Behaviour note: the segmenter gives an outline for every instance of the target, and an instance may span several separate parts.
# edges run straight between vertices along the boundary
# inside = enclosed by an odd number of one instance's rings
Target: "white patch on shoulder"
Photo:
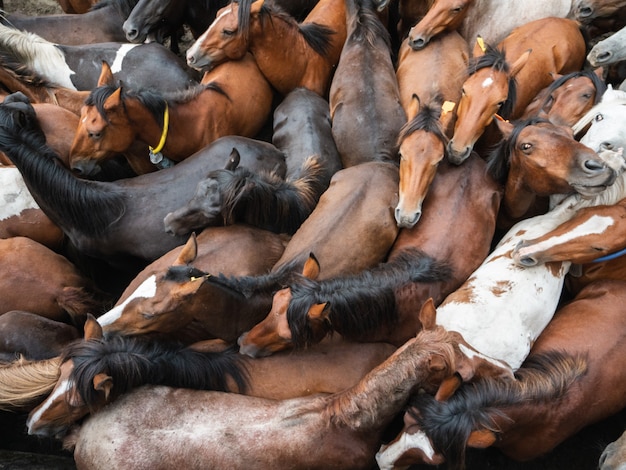
[[[152,298],[156,293],[156,275],[152,275],[141,283],[140,286],[121,303],[113,308],[108,312],[104,314],[97,319],[98,323],[102,326],[109,325],[113,323],[120,318],[125,307],[131,300],[138,298]]]
[[[4,220],[14,216],[19,216],[25,209],[39,209],[38,205],[32,197],[26,186],[19,170],[15,167],[0,167],[0,220]]]
[[[123,44],[118,50],[115,58],[111,66],[111,72],[114,74],[120,72],[122,68],[122,64],[125,57],[127,53],[135,47],[139,46],[141,44]]]

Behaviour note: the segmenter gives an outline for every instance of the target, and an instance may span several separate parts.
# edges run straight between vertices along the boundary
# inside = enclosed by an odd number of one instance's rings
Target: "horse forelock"
[[[291,299],[286,314],[288,323],[291,333],[293,346],[297,349],[302,349],[311,345],[316,341],[320,339],[319,335],[325,335],[332,332],[332,326],[327,319],[323,321],[321,330],[314,330],[308,318],[308,312],[311,306],[320,302],[318,294],[318,282],[314,280],[306,278],[299,273],[294,272],[289,280],[289,286],[291,290]]]
[[[422,106],[416,116],[405,124],[400,130],[398,138],[398,145],[409,135],[417,131],[422,130],[435,135],[441,140],[445,148],[448,139],[444,132],[440,119],[441,111],[441,107],[428,104],[423,106]]]
[[[506,412],[506,408],[529,406],[539,403],[548,404],[563,397],[575,381],[585,374],[587,370],[586,358],[582,356],[574,356],[558,351],[552,351],[547,353],[530,356],[523,365],[515,374],[517,380],[504,380],[497,378],[483,378],[479,381],[463,384],[447,401],[437,401],[431,394],[419,394],[412,397],[407,411],[431,440],[435,449],[443,454],[451,468],[461,468],[465,458],[466,442],[471,432],[480,429],[487,429],[497,434],[503,431],[496,421],[511,421]]]
[[[498,72],[502,72],[508,75],[510,71],[510,66],[506,58],[504,50],[490,45],[486,45],[485,53],[477,58],[475,57],[470,60],[468,67],[468,74],[471,75],[484,68],[491,68]],[[503,118],[508,119],[516,103],[517,97],[517,83],[514,77],[510,77],[508,83],[508,94],[506,99],[499,109],[499,113]]]

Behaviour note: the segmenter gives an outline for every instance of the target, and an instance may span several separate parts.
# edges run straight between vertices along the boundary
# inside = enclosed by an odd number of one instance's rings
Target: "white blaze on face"
[[[187,59],[196,55],[199,51],[199,45],[203,43],[214,28],[217,23],[221,20],[221,18],[231,13],[232,11],[232,7],[229,7],[220,14],[215,19],[207,29],[189,48],[186,54]]]
[[[39,209],[39,207],[30,194],[18,169],[14,167],[1,167],[0,170],[0,220],[4,220],[14,216],[19,216],[25,209]]]
[[[139,298],[150,298],[155,296],[156,292],[156,275],[152,275],[144,281],[134,292],[121,303],[97,319],[98,323],[102,326],[111,324],[121,317],[123,311],[126,305],[134,299]]]
[[[123,44],[116,53],[115,59],[111,65],[111,72],[114,74],[120,72],[122,69],[122,64],[125,57],[133,48],[139,46],[139,44]]]
[[[403,431],[398,440],[386,446],[382,446],[380,450],[376,455],[376,460],[380,470],[392,470],[396,468],[395,463],[399,458],[409,450],[414,449],[418,449],[422,451],[427,458],[431,461],[435,455],[435,451],[429,438],[422,430],[410,434]]]
[[[482,82],[481,87],[484,89],[490,87],[494,82],[493,78],[492,77],[488,77]]]
[[[517,251],[520,257],[530,254],[547,250],[555,246],[568,243],[568,242],[577,238],[592,235],[601,234],[614,224],[614,220],[610,217],[594,215],[570,232],[560,235],[551,237],[539,243],[526,247],[521,248]]]
[[[57,387],[51,395],[42,403],[37,411],[30,416],[26,424],[30,433],[33,425],[39,421],[41,417],[50,406],[55,402],[58,397],[62,396],[70,390],[70,382],[66,379]]]

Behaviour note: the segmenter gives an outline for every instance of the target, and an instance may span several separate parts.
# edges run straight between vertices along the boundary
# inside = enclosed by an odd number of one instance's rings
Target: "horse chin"
[[[608,185],[605,184],[596,186],[589,186],[572,184],[571,185],[578,194],[584,199],[590,199],[596,196],[602,192],[607,189]]]

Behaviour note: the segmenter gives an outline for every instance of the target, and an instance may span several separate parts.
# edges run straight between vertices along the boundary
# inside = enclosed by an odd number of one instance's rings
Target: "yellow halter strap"
[[[149,147],[150,151],[154,154],[160,153],[165,144],[168,132],[169,124],[169,110],[168,105],[166,102],[163,120],[163,129],[161,137],[159,142],[156,148]]]

